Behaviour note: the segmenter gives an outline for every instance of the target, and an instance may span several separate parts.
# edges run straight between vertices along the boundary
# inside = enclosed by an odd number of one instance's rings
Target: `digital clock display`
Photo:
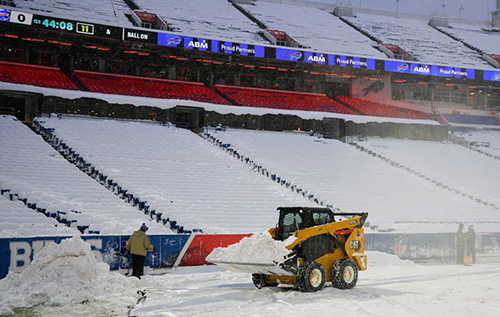
[[[93,24],[83,23],[78,22],[76,32],[78,33],[90,35],[94,35],[94,26]]]
[[[49,18],[34,16],[33,20],[33,24],[36,25],[56,30],[67,31],[73,32],[75,28],[75,23],[72,21],[59,19]]]

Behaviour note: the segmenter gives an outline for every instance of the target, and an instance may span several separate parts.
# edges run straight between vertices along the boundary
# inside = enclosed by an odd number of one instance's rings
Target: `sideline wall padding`
[[[178,265],[183,266],[192,266],[210,264],[204,259],[217,247],[225,247],[239,241],[250,234],[171,234],[167,235],[149,235],[150,241],[157,248],[155,252],[147,254],[145,265],[156,268],[170,268]],[[455,253],[455,233],[419,234],[407,234],[386,233],[382,234],[365,234],[365,251],[378,251],[396,255],[403,259],[416,260],[426,260],[433,259],[446,262],[454,261]],[[9,272],[20,272],[29,266],[34,256],[46,245],[53,242],[57,243],[69,237],[63,236],[42,237],[0,238],[0,279],[5,277]],[[113,236],[95,235],[80,236],[90,245],[97,259],[110,265],[111,270],[128,268],[130,264],[130,257],[117,254],[129,237],[128,235]],[[476,247],[478,251],[496,250],[500,244],[500,233],[478,233]]]

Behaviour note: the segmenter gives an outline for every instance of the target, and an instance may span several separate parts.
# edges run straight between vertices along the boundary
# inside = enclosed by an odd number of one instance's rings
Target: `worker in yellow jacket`
[[[137,277],[140,279],[143,274],[144,276],[144,263],[146,254],[148,249],[152,252],[155,252],[155,247],[151,244],[146,232],[148,229],[147,225],[144,222],[138,231],[134,231],[126,243],[125,248],[130,251],[132,263],[132,275]]]

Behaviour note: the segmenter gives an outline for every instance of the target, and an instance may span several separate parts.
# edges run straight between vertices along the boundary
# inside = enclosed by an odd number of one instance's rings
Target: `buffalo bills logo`
[[[363,89],[363,97],[366,97],[368,94],[373,93],[378,93],[384,89],[385,85],[383,81],[377,80],[379,81],[376,81],[369,86]]]
[[[181,43],[182,39],[178,36],[173,36],[175,37],[168,38],[167,41],[167,45],[177,45]]]
[[[9,10],[5,9],[0,9],[0,21],[8,22],[9,20]]]
[[[409,66],[408,64],[404,63],[405,64],[400,64],[397,66],[397,70],[400,71],[404,71],[408,70]]]
[[[494,80],[496,81],[500,81],[500,73],[498,73],[494,76]]]
[[[302,53],[300,52],[297,52],[293,53],[289,55],[290,59],[295,60],[297,60],[301,58],[302,57]]]

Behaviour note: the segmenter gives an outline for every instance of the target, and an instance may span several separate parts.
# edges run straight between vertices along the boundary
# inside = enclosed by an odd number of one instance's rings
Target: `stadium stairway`
[[[383,41],[373,35],[365,30],[364,30],[352,23],[346,19],[342,17],[339,17],[339,19],[362,34],[369,38],[375,42],[382,45]]]
[[[260,28],[264,30],[268,29],[267,25],[266,25],[255,17],[255,16],[248,11],[243,8],[234,1],[230,1],[233,6],[244,15],[253,22],[257,24]]]
[[[172,231],[179,233],[184,233],[188,234],[192,233],[203,232],[202,230],[197,228],[190,230],[184,230],[184,227],[179,225],[175,220],[164,217],[162,213],[159,213],[148,205],[147,201],[142,201],[127,189],[111,179],[100,171],[97,167],[88,162],[74,150],[70,147],[62,140],[57,137],[54,133],[54,129],[45,127],[40,121],[37,120],[33,122],[34,130],[49,144],[71,163],[120,198],[140,211],[149,216],[151,220],[156,220],[157,223],[161,223],[165,226],[169,227]]]
[[[349,144],[365,154],[373,156],[378,158],[396,168],[404,170],[411,173],[416,176],[422,179],[432,183],[437,186],[467,198],[477,203],[492,207],[500,211],[500,206],[492,202],[489,202],[482,199],[469,194],[461,190],[448,185],[418,171],[393,160],[378,153],[372,150],[366,148],[359,144],[355,142],[349,142]]]
[[[460,42],[470,49],[475,51],[482,55],[486,54],[480,49],[455,36],[439,27],[438,27],[431,25],[430,26],[432,27],[443,34],[451,38],[456,41]]]
[[[245,164],[250,166],[252,170],[263,175],[273,181],[299,195],[301,195],[318,205],[333,209],[333,206],[329,205],[323,200],[319,199],[316,195],[296,184],[294,184],[283,177],[273,172],[264,166],[256,164],[255,161],[239,152],[229,144],[221,141],[207,130],[205,130],[200,136],[229,155]],[[223,127],[221,126],[214,128],[219,131],[224,131]]]

